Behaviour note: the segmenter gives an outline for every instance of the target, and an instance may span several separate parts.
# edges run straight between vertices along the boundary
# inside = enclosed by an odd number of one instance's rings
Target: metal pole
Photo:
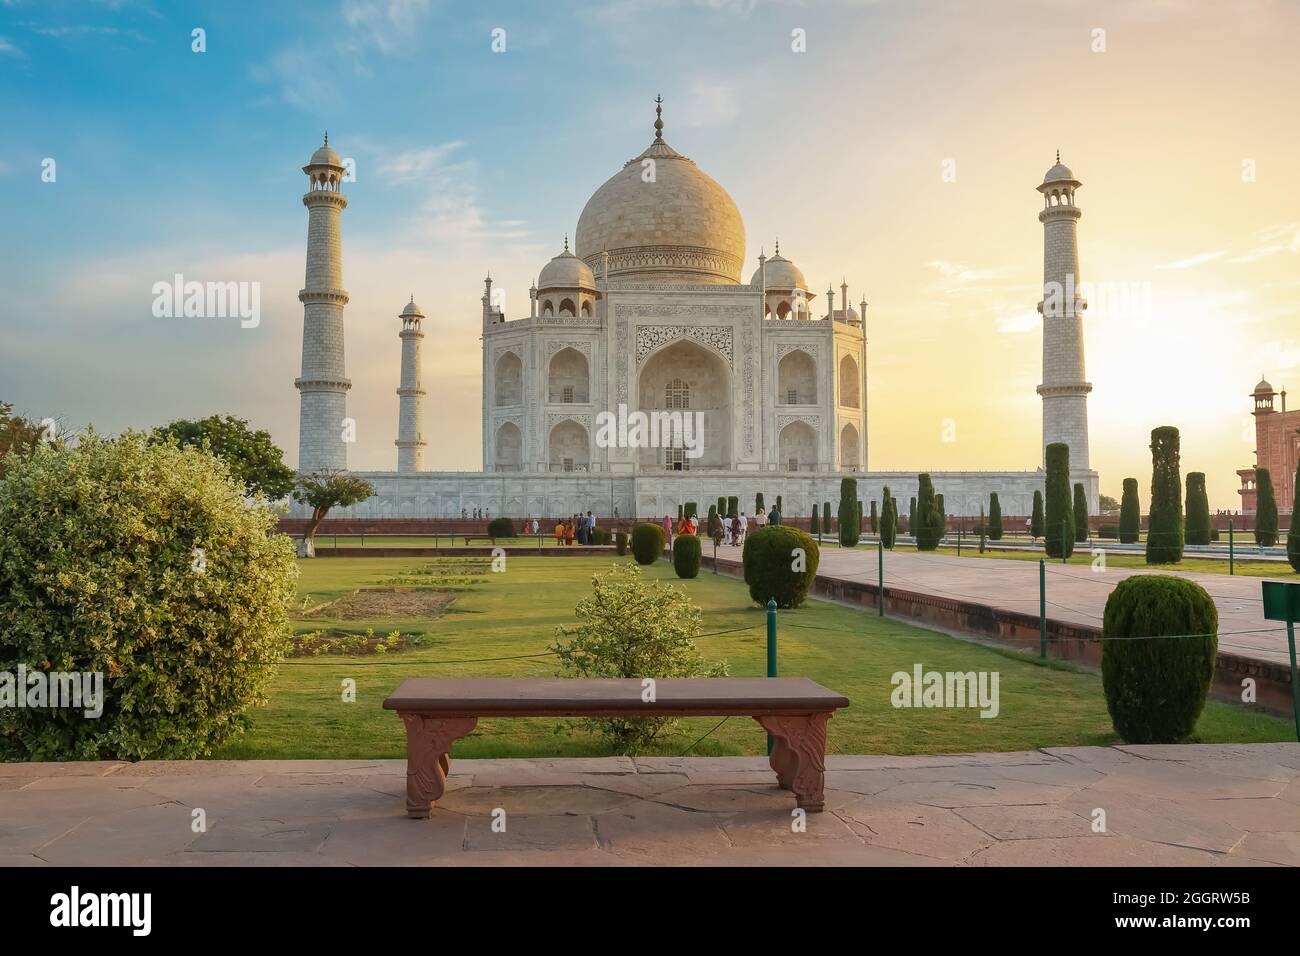
[[[1297,680],[1297,666],[1294,621],[1288,618],[1287,629],[1290,658],[1292,696],[1293,700],[1293,713],[1297,737],[1297,741],[1300,741],[1300,684]]]
[[[884,616],[884,602],[885,598],[883,582],[883,540],[878,541],[878,616]]]
[[[1047,659],[1047,632],[1045,586],[1045,560],[1041,558],[1039,563],[1040,609],[1040,658]]]
[[[1234,526],[1233,522],[1230,518],[1228,527],[1229,535],[1229,561],[1230,575],[1235,574],[1235,558],[1234,535]]]
[[[777,676],[777,605],[773,597],[767,603],[767,678],[773,678]],[[770,731],[767,735],[767,752],[770,757],[773,747],[773,738]]]

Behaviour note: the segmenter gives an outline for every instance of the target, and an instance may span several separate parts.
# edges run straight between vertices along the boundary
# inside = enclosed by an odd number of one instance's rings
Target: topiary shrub
[[[936,550],[944,533],[944,522],[937,509],[937,503],[931,476],[927,473],[918,475],[919,491],[915,506],[913,533],[918,551],[931,551]]]
[[[566,678],[621,678],[625,679],[707,677],[727,676],[726,662],[707,662],[693,642],[701,633],[701,614],[681,587],[656,581],[647,582],[641,569],[633,564],[615,564],[609,571],[593,575],[593,595],[580,601],[574,608],[579,624],[573,629],[558,627],[556,642],[549,648],[559,660],[558,676]],[[600,734],[617,754],[628,755],[644,752],[658,739],[674,730],[677,722],[670,718],[617,717],[585,719],[582,724]],[[679,540],[699,541],[693,536],[681,536]]]
[[[1257,545],[1261,547],[1270,547],[1276,544],[1278,539],[1279,517],[1274,487],[1269,470],[1265,468],[1256,468],[1256,527],[1254,532]]]
[[[699,537],[691,535],[679,535],[674,541],[672,548],[674,570],[679,578],[691,579],[698,576],[701,563],[701,543]]]
[[[879,518],[876,500],[872,499],[870,503],[869,525],[872,534],[879,534]]]
[[[1107,600],[1103,618],[1102,672],[1104,693],[1115,730],[1123,740],[1131,744],[1178,743],[1193,733],[1214,673],[1217,650],[1218,611],[1208,593],[1196,583],[1180,577],[1142,573],[1128,577],[1117,585]]]
[[[1074,483],[1073,496],[1074,539],[1076,543],[1084,543],[1088,541],[1089,533],[1089,512],[1085,489],[1082,483]]]
[[[730,496],[727,500],[727,517],[738,516],[739,514],[739,500],[737,496]]]
[[[819,546],[811,536],[791,526],[769,526],[746,534],[742,556],[745,580],[753,600],[764,607],[769,599],[774,599],[780,608],[795,608],[800,607],[813,583],[819,560]]]
[[[622,556],[626,555],[628,551],[629,536],[626,531],[620,530],[615,533],[614,539],[617,555]]]
[[[1187,475],[1186,482],[1185,515],[1185,543],[1189,545],[1208,545],[1211,540],[1211,524],[1210,511],[1204,473],[1192,472]]]
[[[1183,558],[1183,534],[1182,491],[1180,475],[1180,441],[1178,429],[1171,426],[1154,428],[1151,434],[1152,472],[1151,496],[1146,547],[1146,564],[1153,565],[1177,563]]]
[[[1140,506],[1138,498],[1138,482],[1136,478],[1125,478],[1123,482],[1123,489],[1118,530],[1119,539],[1121,543],[1136,543],[1140,536]]]
[[[611,530],[597,526],[591,530],[591,543],[595,545],[610,545],[612,536]]]
[[[660,525],[646,522],[638,524],[632,529],[631,546],[634,558],[638,564],[647,565],[655,563],[661,555],[665,547],[665,541],[663,529]]]
[[[988,528],[988,539],[998,541],[1002,539],[1004,531],[999,497],[997,493],[991,493],[987,524]]]
[[[833,527],[831,506],[829,501],[824,501],[822,508],[822,526],[824,533],[828,534],[833,531]]]
[[[763,492],[756,493],[755,502],[755,514],[763,513],[766,512]]]
[[[1050,557],[1057,558],[1068,557],[1073,553],[1074,535],[1074,521],[1069,476],[1069,447],[1064,443],[1050,443],[1046,448],[1045,525],[1044,531],[1045,553]]]
[[[487,528],[487,533],[490,538],[512,538],[516,536],[516,532],[512,519],[507,517],[498,517],[489,521]]]
[[[1288,561],[1293,570],[1300,574],[1300,466],[1298,464],[1294,482],[1295,494],[1287,538],[1287,549]]]
[[[188,759],[204,756],[242,729],[245,710],[261,699],[291,638],[286,609],[295,592],[296,570],[292,538],[274,533],[277,518],[270,509],[246,504],[244,487],[220,460],[200,448],[147,443],[143,435],[128,434],[111,441],[89,434],[74,448],[42,445],[29,458],[10,460],[0,490],[0,671],[78,672],[102,675],[102,715],[85,717],[85,708],[0,708],[0,760],[99,760]]]
[[[696,518],[698,515],[698,507],[696,502],[690,501],[685,503],[685,518]]]
[[[838,527],[839,543],[844,547],[855,547],[860,540],[861,528],[859,505],[856,497],[857,491],[857,483],[855,478],[841,478],[841,494],[838,513]]]
[[[1098,534],[1098,538],[1112,540],[1118,539],[1119,535],[1119,530],[1117,525],[1104,524],[1099,526]]]
[[[884,486],[882,493],[882,510],[880,524],[881,546],[888,550],[892,550],[895,545],[898,527],[897,502],[892,496],[889,486]]]
[[[819,541],[822,529],[820,519],[819,508],[814,504],[811,514],[810,525],[810,534],[817,536]]]
[[[1043,536],[1044,526],[1044,513],[1043,498],[1041,490],[1034,491],[1031,515],[1030,528],[1031,537],[1035,539]]]

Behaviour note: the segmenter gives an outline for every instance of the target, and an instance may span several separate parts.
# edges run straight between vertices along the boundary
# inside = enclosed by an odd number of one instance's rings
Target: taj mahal
[[[482,471],[472,473],[425,471],[425,448],[438,436],[427,430],[421,368],[424,315],[412,296],[393,323],[401,354],[395,406],[395,471],[358,473],[377,488],[374,497],[332,516],[447,517],[482,509],[493,515],[555,517],[589,510],[604,516],[675,516],[679,505],[735,494],[744,508],[761,491],[769,503],[782,494],[785,514],[802,517],[823,501],[838,501],[841,477],[857,477],[860,499],[878,499],[885,484],[902,503],[917,492],[917,473],[870,471],[866,296],[853,307],[847,281],[815,293],[799,267],[776,246],[746,270],[745,227],[738,207],[723,187],[665,140],[661,100],[657,100],[653,140],[591,195],[559,253],[542,267],[529,293],[528,314],[507,316],[488,276],[482,294]],[[300,394],[299,471],[347,469],[346,400],[351,386],[344,369],[344,292],[341,229],[345,167],[327,138],[303,169],[311,182],[303,200],[309,215],[301,373],[295,384]],[[1043,444],[1062,440],[1070,444],[1073,481],[1082,482],[1095,514],[1099,485],[1089,459],[1082,319],[1086,303],[1080,299],[1044,315],[1042,380]],[[1075,190],[1080,184],[1059,157],[1041,182],[1045,282],[1078,283]],[[1031,471],[932,473],[950,514],[971,515],[996,491],[1006,513],[1025,515],[1044,478],[1040,460]],[[599,418],[616,410],[690,413],[700,424],[698,447],[600,440]]]

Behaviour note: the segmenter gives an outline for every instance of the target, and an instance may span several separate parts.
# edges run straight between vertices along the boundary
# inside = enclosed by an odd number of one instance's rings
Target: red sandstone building
[[[1279,512],[1289,513],[1294,499],[1294,480],[1297,463],[1300,458],[1300,410],[1287,411],[1285,389],[1279,395],[1266,380],[1261,380],[1252,393],[1256,426],[1256,467],[1237,470],[1241,483],[1242,511],[1246,514],[1254,514],[1256,510],[1256,468],[1266,468],[1270,472]],[[1280,398],[1281,409],[1274,408],[1275,398]]]

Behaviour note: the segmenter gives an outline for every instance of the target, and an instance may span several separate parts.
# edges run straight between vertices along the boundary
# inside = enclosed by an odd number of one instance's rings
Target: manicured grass
[[[1076,549],[1066,563],[1073,565],[1090,566],[1093,560],[1091,548],[1106,550],[1105,560],[1108,567],[1129,568],[1140,568],[1164,571],[1176,571],[1226,575],[1230,572],[1228,559],[1200,558],[1191,557],[1175,564],[1159,565],[1148,565],[1143,554],[1110,550],[1104,540],[1076,544]],[[1294,577],[1294,572],[1287,562],[1248,561],[1239,554],[1235,562],[1234,573],[1240,576],[1281,577]],[[1043,550],[990,550],[981,554],[978,549],[978,538],[961,548],[961,558],[1001,558],[1036,562],[1045,557]],[[957,556],[956,547],[941,547],[930,553],[944,555]],[[898,551],[916,551],[914,545],[900,543],[895,546]],[[1062,564],[1059,558],[1048,559],[1051,564]],[[873,542],[866,547],[874,551],[877,545]]]
[[[450,535],[445,533],[440,535],[347,535],[317,534],[316,547],[364,547],[457,548],[465,548],[464,535]],[[538,547],[539,536],[495,538],[496,546],[523,547]],[[484,534],[472,534],[469,547],[484,547],[493,544]],[[541,546],[554,546],[556,542],[553,535],[541,534]]]
[[[301,561],[300,605],[315,606],[356,589],[437,581],[437,572],[453,575],[461,590],[449,609],[434,620],[388,619],[336,622],[296,618],[300,632],[329,627],[413,634],[423,643],[415,650],[379,657],[296,659],[283,665],[271,688],[269,704],[251,712],[251,730],[214,755],[223,758],[394,758],[404,756],[404,733],[399,719],[380,705],[403,678],[414,676],[555,676],[554,658],[503,659],[545,653],[558,625],[574,624],[573,605],[590,590],[590,575],[621,559],[611,559],[512,557],[505,573],[462,574],[465,568],[486,570],[489,559],[325,558]],[[844,694],[853,704],[830,721],[828,749],[833,753],[894,754],[1020,750],[1051,746],[1115,743],[1098,677],[1060,664],[1043,665],[1021,653],[977,645],[835,604],[814,601],[779,618],[779,663],[781,674],[808,676]],[[765,617],[739,580],[705,572],[692,581],[677,581],[669,563],[661,560],[645,573],[677,583],[704,612],[704,634],[698,644],[707,657],[726,659],[733,677],[765,675]],[[456,744],[456,756],[573,756],[606,754],[601,741],[567,722],[538,719],[484,719],[473,734]],[[896,709],[890,704],[891,675],[920,663],[927,670],[1000,672],[1000,716],[986,720],[974,709]],[[1196,739],[1202,743],[1292,740],[1292,722],[1212,700],[1201,718]],[[753,720],[732,717],[690,752],[698,754],[763,754],[766,736]],[[663,745],[662,753],[679,754],[717,725],[718,719],[683,720],[683,732]],[[341,702],[343,680],[356,680],[356,703]]]

